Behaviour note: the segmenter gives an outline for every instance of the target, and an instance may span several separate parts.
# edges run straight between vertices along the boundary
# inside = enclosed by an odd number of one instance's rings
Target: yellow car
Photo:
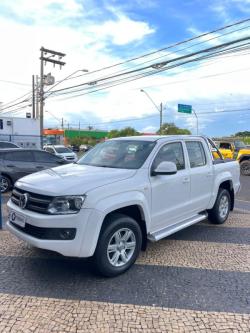
[[[243,175],[250,175],[250,148],[247,147],[243,141],[237,140],[223,140],[219,141],[216,141],[216,144],[224,158],[233,159],[239,161],[240,165],[241,173]]]

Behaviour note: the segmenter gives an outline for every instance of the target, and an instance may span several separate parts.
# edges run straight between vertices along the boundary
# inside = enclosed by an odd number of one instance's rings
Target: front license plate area
[[[23,228],[25,227],[26,218],[22,215],[14,211],[10,211],[9,216],[9,221]]]

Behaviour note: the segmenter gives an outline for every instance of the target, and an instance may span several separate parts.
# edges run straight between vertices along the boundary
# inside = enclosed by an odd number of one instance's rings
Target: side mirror
[[[152,176],[163,175],[172,175],[177,173],[177,168],[175,163],[171,162],[169,162],[165,161],[160,163],[155,170],[152,170],[151,174]]]

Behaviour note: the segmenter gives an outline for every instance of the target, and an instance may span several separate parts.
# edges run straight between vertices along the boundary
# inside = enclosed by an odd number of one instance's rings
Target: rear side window
[[[165,145],[161,148],[156,156],[152,166],[154,170],[161,162],[169,161],[167,162],[172,162],[176,164],[177,170],[180,170],[185,169],[185,164],[183,151],[181,142],[177,142],[175,143],[170,143]]]
[[[34,162],[34,160],[33,155],[31,151],[27,151],[19,150],[21,151],[9,152],[5,154],[5,159],[11,161],[28,162]]]
[[[60,160],[59,158],[54,155],[52,155],[46,152],[34,151],[35,161],[37,162],[50,163],[54,162],[54,163]]]
[[[186,142],[186,144],[187,149],[190,163],[191,168],[200,167],[206,165],[206,158],[203,146],[201,142],[197,141],[190,141]]]
[[[16,145],[9,142],[0,142],[0,148],[18,148],[18,146],[16,146]]]

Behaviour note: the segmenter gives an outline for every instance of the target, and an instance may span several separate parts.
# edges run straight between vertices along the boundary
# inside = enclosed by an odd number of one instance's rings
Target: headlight
[[[57,215],[64,214],[73,214],[78,213],[80,209],[81,209],[85,199],[85,198],[84,194],[80,196],[69,196],[57,197],[53,199],[53,201],[49,204],[48,211],[49,214]]]

